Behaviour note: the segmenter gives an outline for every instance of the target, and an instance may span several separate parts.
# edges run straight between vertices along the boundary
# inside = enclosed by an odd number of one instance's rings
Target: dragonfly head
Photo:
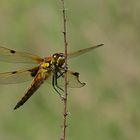
[[[64,53],[56,53],[52,55],[52,64],[55,65],[62,66],[64,64],[65,60],[65,58]]]

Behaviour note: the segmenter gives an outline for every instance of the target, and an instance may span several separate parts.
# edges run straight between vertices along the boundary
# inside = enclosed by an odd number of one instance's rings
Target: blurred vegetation
[[[82,1],[78,0],[74,1],[66,0],[68,27],[69,51],[75,51],[79,49],[85,48],[95,44],[104,43],[103,47],[74,59],[69,62],[69,67],[73,70],[80,72],[80,80],[86,82],[86,86],[80,89],[69,89],[69,108],[70,114],[68,118],[68,140],[94,140],[140,140],[140,113],[139,109],[140,103],[140,65],[139,61],[140,57],[140,49],[139,45],[140,41],[140,17],[140,3],[138,0],[134,1],[128,0],[126,1],[116,0],[90,0]],[[8,48],[15,49],[19,51],[25,51],[42,56],[46,56],[56,52],[60,52],[64,50],[63,46],[62,23],[62,14],[60,1],[44,0],[26,0],[22,1],[14,0],[0,0],[0,44]],[[61,131],[63,105],[60,99],[53,89],[50,85],[44,84],[24,106],[13,112],[13,108],[16,103],[24,94],[24,93],[30,85],[30,82],[21,84],[0,86],[1,91],[0,98],[0,140],[56,140],[60,139]],[[1,71],[7,71],[24,68],[27,66],[25,65],[1,63]]]

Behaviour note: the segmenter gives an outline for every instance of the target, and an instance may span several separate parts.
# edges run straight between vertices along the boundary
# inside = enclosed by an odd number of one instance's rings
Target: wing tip
[[[102,42],[101,44],[99,44],[95,47],[100,47],[104,45]]]
[[[105,45],[102,43],[103,44],[98,44],[101,46]]]

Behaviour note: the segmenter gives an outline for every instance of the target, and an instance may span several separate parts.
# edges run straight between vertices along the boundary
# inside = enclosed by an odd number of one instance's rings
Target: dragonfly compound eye
[[[57,64],[61,66],[63,65],[65,61],[65,57],[63,56],[59,56],[59,58],[57,60]]]
[[[51,56],[55,59],[58,59],[60,57],[64,57],[64,54],[62,53],[56,53]]]
[[[52,55],[52,59],[53,57],[52,62],[53,64],[62,65],[63,65],[65,58],[63,53],[56,53]]]

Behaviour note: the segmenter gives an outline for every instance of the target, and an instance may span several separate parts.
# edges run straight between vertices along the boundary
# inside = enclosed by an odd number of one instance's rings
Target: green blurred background
[[[68,118],[67,140],[140,140],[140,83],[140,54],[140,49],[139,45],[140,41],[140,3],[138,0],[134,1],[128,0],[93,0],[88,0],[84,1],[78,0],[74,1],[66,0],[68,33],[69,51],[74,51],[97,44],[104,43],[104,46],[86,54],[69,61],[69,66],[71,69],[79,72],[81,81],[86,82],[86,86],[80,89],[69,89],[69,102],[68,104],[70,114]],[[43,0],[26,0],[22,1],[18,0],[0,0],[0,44],[5,47],[18,50],[33,53],[42,56],[46,56],[56,52],[64,51],[63,37],[61,1]],[[30,85],[30,81],[26,83],[13,85],[1,85],[0,88],[1,92],[0,97],[0,140],[60,140],[61,132],[63,104],[58,96],[50,85],[44,84],[28,102],[18,110],[14,111],[13,108],[16,103],[24,94],[27,89]],[[12,64],[0,62],[1,72],[26,68],[28,65]]]

